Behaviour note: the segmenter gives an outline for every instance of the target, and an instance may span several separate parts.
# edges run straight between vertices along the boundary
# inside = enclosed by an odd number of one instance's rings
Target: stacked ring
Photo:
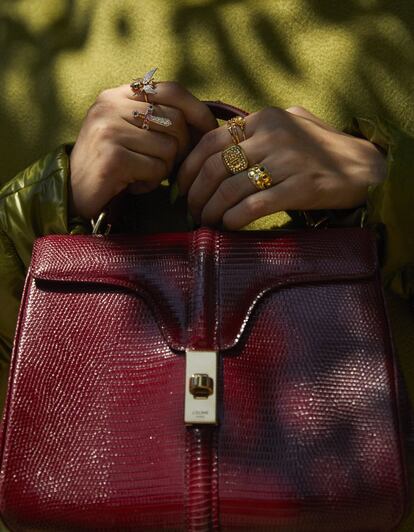
[[[269,172],[264,165],[254,165],[248,170],[247,174],[250,181],[257,190],[264,190],[272,186],[272,178]]]
[[[246,122],[244,118],[238,116],[232,118],[227,121],[227,128],[232,138],[234,144],[239,144],[242,140],[246,140],[245,130]]]
[[[249,163],[246,155],[241,147],[237,144],[228,147],[222,151],[222,159],[225,166],[229,173],[233,175],[237,173],[241,172],[245,170],[249,167]]]

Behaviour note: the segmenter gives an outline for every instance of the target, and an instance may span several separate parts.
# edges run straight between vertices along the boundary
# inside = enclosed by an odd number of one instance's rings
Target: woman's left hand
[[[207,132],[181,165],[178,175],[178,186],[182,194],[188,193],[189,208],[196,222],[206,225],[216,225],[221,223],[228,229],[238,229],[263,216],[283,210],[341,209],[357,207],[366,201],[368,186],[382,181],[386,175],[386,161],[384,155],[369,141],[346,134],[331,127],[303,108],[295,107],[285,110],[270,107],[247,116],[245,129],[246,139],[239,144],[246,154],[250,167],[255,164],[264,165],[272,177],[272,187],[258,191],[248,178],[246,171],[230,176],[222,160],[222,151],[233,142],[226,125]]]

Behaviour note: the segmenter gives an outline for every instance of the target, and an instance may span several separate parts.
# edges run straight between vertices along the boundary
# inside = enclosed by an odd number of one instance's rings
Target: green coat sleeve
[[[377,119],[357,119],[357,127],[364,137],[380,146],[386,150],[388,167],[387,178],[382,182],[369,188],[365,220],[365,225],[377,228],[380,232],[382,253],[382,268],[384,285],[393,292],[405,298],[414,299],[414,136],[407,132],[397,128],[388,122]]]
[[[67,204],[68,196],[69,159],[66,147],[60,147],[19,174],[0,189],[0,412],[6,388],[8,367],[21,295],[34,241],[39,236],[50,234],[62,234],[87,232],[87,224],[78,219],[68,220]]]

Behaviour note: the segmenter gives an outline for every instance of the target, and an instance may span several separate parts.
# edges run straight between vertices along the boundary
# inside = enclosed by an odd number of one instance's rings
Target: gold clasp
[[[213,351],[186,351],[186,358],[185,400],[185,422],[187,425],[200,424],[217,424],[216,404],[217,386],[217,352]]]
[[[197,399],[206,399],[213,394],[214,390],[214,380],[207,374],[194,374],[190,379],[190,393]]]

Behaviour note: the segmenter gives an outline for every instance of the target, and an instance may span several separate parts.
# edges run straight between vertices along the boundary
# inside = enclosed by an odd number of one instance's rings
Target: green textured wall
[[[303,105],[332,123],[342,127],[352,115],[380,114],[390,116],[397,122],[414,130],[414,107],[412,103],[414,84],[414,5],[413,1],[357,0],[226,0],[220,1],[190,0],[0,0],[0,181],[4,181],[57,144],[74,140],[84,114],[101,89],[130,81],[154,65],[159,67],[159,79],[178,79],[202,99],[220,99],[254,110],[269,104],[285,107],[295,104]]]

